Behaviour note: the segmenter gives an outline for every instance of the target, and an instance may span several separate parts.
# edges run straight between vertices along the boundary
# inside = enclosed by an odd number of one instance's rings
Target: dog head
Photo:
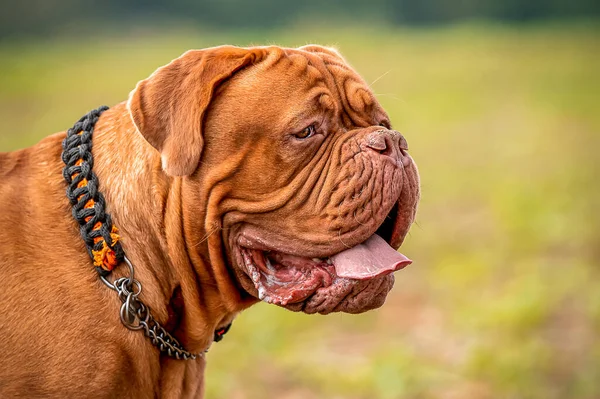
[[[195,243],[207,242],[207,257],[219,281],[232,276],[243,293],[294,310],[324,314],[334,311],[357,313],[381,306],[393,284],[393,272],[409,264],[410,260],[397,252],[414,219],[419,195],[418,174],[404,137],[392,128],[388,117],[367,85],[335,50],[318,46],[306,46],[296,49],[269,47],[247,48],[223,47],[187,52],[140,83],[130,96],[128,107],[137,130],[160,152],[164,171],[172,176],[184,176],[188,188],[185,193],[187,216]]]

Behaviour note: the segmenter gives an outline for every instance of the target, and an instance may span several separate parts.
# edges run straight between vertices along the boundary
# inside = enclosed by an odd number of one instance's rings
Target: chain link
[[[204,355],[207,351],[205,351],[195,354],[185,350],[181,343],[160,325],[153,317],[148,306],[143,303],[138,297],[142,290],[141,284],[134,276],[134,267],[125,255],[124,260],[129,269],[129,276],[118,278],[112,283],[103,276],[100,277],[103,283],[117,292],[118,296],[122,303],[120,310],[120,319],[124,326],[131,330],[143,330],[144,333],[159,350],[171,357],[178,359],[188,360],[193,360]]]

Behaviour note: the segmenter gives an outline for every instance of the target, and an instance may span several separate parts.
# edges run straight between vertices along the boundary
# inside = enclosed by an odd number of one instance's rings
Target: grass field
[[[429,30],[355,29],[299,28],[267,32],[225,33],[171,29],[89,37],[0,43],[0,152],[28,146],[52,132],[65,129],[91,108],[124,100],[136,82],[187,49],[225,43],[301,45],[311,42],[335,45],[372,86],[398,129],[405,134],[421,171],[423,195],[417,222],[402,250],[416,262],[397,275],[395,287],[383,309],[358,316],[336,314],[325,317],[294,314],[263,303],[241,315],[224,341],[210,349],[207,398],[354,398],[578,398],[600,398],[600,31],[591,24],[554,23],[519,28],[476,24]]]

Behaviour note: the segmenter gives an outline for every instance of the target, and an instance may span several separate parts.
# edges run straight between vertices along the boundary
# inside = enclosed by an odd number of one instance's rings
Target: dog
[[[395,272],[412,262],[397,251],[414,220],[419,197],[419,176],[404,137],[392,128],[389,118],[367,85],[334,48],[311,45],[293,49],[273,46],[246,48],[224,46],[187,52],[137,84],[127,100],[101,113],[93,127],[93,169],[126,258],[135,270],[135,278],[123,261],[102,281],[96,272],[65,193],[62,156],[65,131],[48,137],[29,149],[0,154],[0,349],[0,397],[177,398],[203,396],[205,357],[203,353],[238,313],[261,300],[294,311],[325,314],[332,312],[361,313],[381,306],[393,285]],[[195,359],[180,360],[160,351],[146,335],[123,326],[144,315],[132,303],[140,299],[157,322],[189,353],[200,353]],[[117,281],[132,282],[134,278],[140,285],[118,286]]]

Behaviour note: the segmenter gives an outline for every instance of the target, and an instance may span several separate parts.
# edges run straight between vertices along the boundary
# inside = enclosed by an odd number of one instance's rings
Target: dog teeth
[[[333,264],[332,263],[331,259],[329,257],[319,258],[315,258],[317,257],[313,258],[312,257],[312,261],[316,263],[325,263],[329,265]]]
[[[330,257],[320,258],[315,258],[317,257],[311,259],[311,260],[316,263],[326,263],[330,265],[332,264]]]
[[[260,279],[260,273],[256,270],[252,270],[251,277],[254,283],[258,283]]]

